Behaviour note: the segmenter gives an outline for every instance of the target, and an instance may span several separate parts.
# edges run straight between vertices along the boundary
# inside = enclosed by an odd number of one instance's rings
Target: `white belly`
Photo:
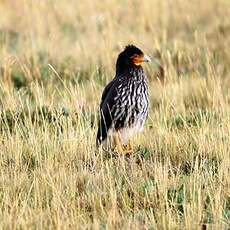
[[[134,135],[143,130],[143,124],[138,123],[138,124],[134,125],[136,126],[131,127],[123,128],[118,131],[113,130],[111,133],[112,136],[116,134],[117,132],[119,135],[121,140],[124,145],[128,144],[129,139]]]

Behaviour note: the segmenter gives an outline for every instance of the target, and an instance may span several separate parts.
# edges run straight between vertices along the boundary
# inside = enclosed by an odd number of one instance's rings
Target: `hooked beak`
[[[143,62],[151,62],[151,58],[147,55],[144,55],[143,60]]]

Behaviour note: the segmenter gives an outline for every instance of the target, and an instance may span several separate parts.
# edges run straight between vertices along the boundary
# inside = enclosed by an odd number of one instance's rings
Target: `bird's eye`
[[[137,58],[138,56],[139,55],[136,54],[132,55],[131,59],[132,58]]]

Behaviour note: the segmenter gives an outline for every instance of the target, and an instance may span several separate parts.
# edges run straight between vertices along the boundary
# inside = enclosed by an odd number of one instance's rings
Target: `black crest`
[[[133,63],[131,59],[132,56],[136,54],[137,55],[143,55],[143,53],[140,49],[133,45],[127,45],[124,50],[120,53],[117,59],[116,66],[116,76],[118,76],[124,73],[124,71],[131,67],[133,67]]]

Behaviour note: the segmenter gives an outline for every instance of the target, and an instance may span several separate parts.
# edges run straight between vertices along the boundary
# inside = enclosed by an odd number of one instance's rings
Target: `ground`
[[[228,229],[230,225],[230,43],[230,0],[195,0],[191,1],[173,0],[146,0],[142,1],[114,0],[77,1],[73,0],[36,0],[32,1],[2,0],[0,6],[0,143],[0,214],[1,226],[6,229],[47,228],[72,229],[76,228],[111,229],[116,228],[130,229]],[[134,138],[136,154],[126,157],[98,151],[95,145],[98,107],[103,86],[114,77],[114,68],[117,54],[129,43],[135,44],[152,57],[157,57],[159,61],[143,65],[148,77],[151,107],[149,117],[143,133]]]

